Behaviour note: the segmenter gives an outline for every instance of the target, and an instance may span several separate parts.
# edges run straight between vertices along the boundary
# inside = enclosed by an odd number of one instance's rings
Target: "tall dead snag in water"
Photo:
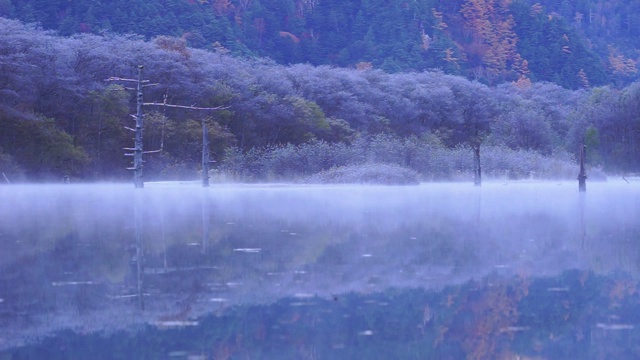
[[[584,193],[580,193],[579,198],[580,225],[579,232],[579,237],[581,241],[581,247],[584,251],[585,248],[586,238],[586,226],[585,205],[586,197]]]
[[[481,186],[481,172],[480,151],[480,145],[478,144],[479,145],[473,147],[474,157],[474,186]]]
[[[202,183],[203,187],[209,187],[209,164],[213,161],[210,161],[209,146],[208,129],[204,118],[202,121],[202,130],[203,134],[202,143]],[[151,102],[153,103],[143,103],[143,105],[154,106],[161,106],[165,107],[186,109],[197,110],[221,110],[228,109],[228,106],[206,107],[186,106],[182,105],[168,104],[166,101],[166,95],[164,103]]]
[[[581,145],[580,150],[580,171],[578,176],[577,179],[579,183],[579,191],[582,192],[586,192],[586,180],[587,178],[585,166],[586,158],[586,145]]]
[[[133,151],[133,167],[129,169],[134,170],[134,184],[136,188],[142,188],[144,184],[142,177],[142,167],[143,143],[142,139],[143,131],[143,121],[142,104],[143,100],[142,83],[142,71],[143,67],[141,64],[138,68],[138,76],[136,96],[136,109],[135,122],[136,120],[135,129],[135,136],[134,149],[128,149]]]
[[[146,84],[150,81],[142,79],[142,75],[143,65],[138,65],[138,79],[131,79],[112,77],[105,81],[115,81],[134,82],[137,84],[136,88],[124,88],[127,90],[135,90],[137,102],[136,105],[136,114],[132,115],[136,122],[135,128],[125,127],[127,129],[135,132],[134,148],[124,148],[132,153],[126,153],[125,156],[130,156],[134,157],[133,166],[127,169],[134,171],[134,184],[136,188],[143,188],[144,186],[142,171],[143,163],[142,154],[162,152],[162,148],[157,150],[149,151],[143,151],[143,106],[158,106],[174,108],[197,110],[219,110],[228,109],[228,106],[206,107],[201,107],[171,104],[167,103],[167,97],[166,93],[162,103],[156,102],[143,102],[143,87],[158,85],[159,84]],[[208,188],[209,184],[208,177],[209,157],[208,131],[204,119],[202,123],[203,129],[203,186]],[[205,157],[207,162],[205,163]]]
[[[202,187],[209,187],[209,164],[211,163],[209,149],[209,144],[208,131],[205,120],[203,118],[202,123]]]
[[[123,88],[126,90],[136,90],[136,114],[131,116],[135,119],[135,128],[125,126],[126,129],[135,133],[134,140],[134,148],[123,148],[131,153],[125,153],[125,156],[133,156],[133,165],[128,170],[134,170],[134,184],[135,188],[144,188],[143,174],[142,170],[143,166],[143,154],[160,152],[162,149],[143,152],[143,120],[144,116],[143,109],[143,88],[149,86],[153,86],[158,84],[146,84],[150,81],[142,79],[142,75],[143,65],[138,65],[138,75],[137,79],[132,79],[113,77],[106,79],[106,81],[129,82],[136,82],[136,88]]]

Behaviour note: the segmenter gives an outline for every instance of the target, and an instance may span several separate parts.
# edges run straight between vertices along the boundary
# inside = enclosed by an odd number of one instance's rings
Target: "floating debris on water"
[[[114,299],[124,299],[138,297],[138,295],[136,294],[129,294],[125,295],[110,296],[107,298]],[[147,294],[142,294],[145,295]]]
[[[168,357],[172,358],[174,357],[181,358],[185,358],[188,360],[205,360],[207,356],[200,354],[190,354],[189,352],[185,351],[172,351],[168,353]]]
[[[568,292],[569,290],[569,288],[567,287],[550,287],[552,288],[548,288],[547,291],[552,292]]]
[[[215,302],[219,303],[228,302],[229,300],[225,298],[212,298],[208,301],[213,302]]]
[[[631,330],[635,328],[635,326],[630,324],[611,324],[597,323],[596,327],[605,330],[611,330],[615,331],[620,330]]]
[[[189,243],[186,245],[191,246],[200,246],[201,244],[197,242],[191,242],[193,243]]]
[[[192,326],[196,326],[200,323],[198,321],[180,320],[169,320],[167,321],[159,321],[153,322],[150,324],[160,327],[183,327]]]
[[[365,258],[373,257],[372,256],[372,254],[362,254],[361,256]]]
[[[371,330],[366,330],[358,332],[358,335],[361,336],[369,336],[373,335],[373,331]]]
[[[184,271],[207,270],[216,270],[220,268],[216,266],[194,266],[190,267],[179,267],[157,268],[144,268],[144,274],[147,275],[160,274],[164,274],[173,272]]]
[[[291,305],[290,306],[298,307],[301,306],[308,306],[315,305],[315,303],[313,302],[293,302],[289,304]]]
[[[97,284],[96,282],[92,281],[68,281],[66,282],[51,282],[52,286],[64,286],[83,285],[92,285]]]
[[[235,252],[252,253],[257,253],[261,252],[262,249],[260,248],[238,248],[233,250]]]

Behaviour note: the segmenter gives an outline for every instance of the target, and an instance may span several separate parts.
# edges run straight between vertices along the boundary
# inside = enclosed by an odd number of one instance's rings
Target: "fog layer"
[[[479,189],[467,184],[427,184],[403,187],[355,186],[223,185],[205,189],[190,185],[150,184],[142,191],[127,185],[0,186],[0,242],[3,250],[0,254],[0,335],[5,346],[61,328],[93,330],[125,327],[139,323],[154,323],[189,306],[188,318],[223,310],[226,306],[241,303],[265,303],[287,296],[314,295],[326,297],[349,292],[369,292],[395,288],[437,289],[494,273],[512,276],[542,277],[575,268],[600,273],[622,271],[637,277],[640,197],[638,183],[590,183],[587,194],[579,194],[575,183],[489,183]],[[145,311],[141,311],[136,303],[137,291],[144,293]]]

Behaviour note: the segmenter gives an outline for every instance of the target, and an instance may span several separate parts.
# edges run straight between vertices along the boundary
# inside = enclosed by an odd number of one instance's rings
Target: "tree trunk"
[[[577,178],[579,183],[579,192],[586,192],[586,180],[587,178],[585,166],[586,158],[586,145],[582,145],[580,149],[580,170],[579,174]]]
[[[202,187],[209,187],[209,165],[210,161],[209,146],[208,132],[206,124],[204,118],[202,121],[202,138],[203,136],[202,143]]]
[[[136,123],[135,130],[134,159],[133,169],[134,171],[134,182],[135,188],[144,188],[142,169],[143,142],[142,140],[143,132],[143,112],[142,107],[143,103],[142,80],[142,72],[143,66],[139,64],[138,69],[137,94],[137,110],[135,118]]]
[[[473,150],[474,154],[474,186],[481,186],[481,172],[480,151],[480,145],[476,145],[478,146],[474,146]]]

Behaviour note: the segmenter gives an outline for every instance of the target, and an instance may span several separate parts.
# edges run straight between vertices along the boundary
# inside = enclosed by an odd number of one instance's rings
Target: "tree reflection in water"
[[[635,218],[640,206],[637,188],[611,184],[591,185],[587,201],[581,200],[572,187],[553,184],[511,184],[507,187],[489,183],[479,189],[462,185],[429,184],[416,187],[327,187],[225,186],[202,188],[148,186],[143,190],[144,268],[138,272],[136,239],[130,204],[133,189],[118,186],[22,187],[0,188],[5,203],[0,204],[0,241],[6,251],[0,254],[0,349],[12,358],[223,358],[332,359],[373,358],[504,359],[527,358],[633,359],[640,356],[638,327],[640,315],[637,286],[640,225]],[[144,297],[138,296],[139,274],[144,275]],[[472,195],[482,191],[482,202]]]

